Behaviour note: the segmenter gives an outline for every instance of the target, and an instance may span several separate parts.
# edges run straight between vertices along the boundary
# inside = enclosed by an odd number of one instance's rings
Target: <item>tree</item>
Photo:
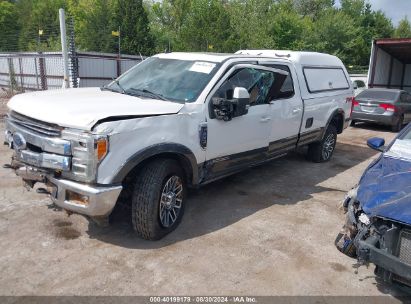
[[[298,13],[304,16],[309,16],[313,18],[314,19],[318,19],[321,14],[324,10],[330,9],[334,6],[335,2],[334,0],[295,0],[295,8]]]
[[[307,16],[301,16],[293,9],[292,2],[288,0],[281,2],[272,8],[270,14],[270,18],[268,19],[269,25],[269,33],[276,49],[280,49],[303,50],[310,47],[310,39],[307,38],[312,36],[313,26],[313,22],[311,18]]]
[[[233,0],[228,7],[232,29],[231,42],[233,49],[240,49],[253,48],[257,49],[262,48],[274,48],[274,42],[269,32],[273,17],[270,13],[274,6],[273,0]]]
[[[313,38],[313,49],[319,51],[335,55],[339,57],[346,65],[355,63],[352,57],[352,51],[354,47],[356,39],[359,35],[360,30],[355,25],[351,18],[350,18],[342,11],[329,10],[320,17],[314,25],[315,30]]]
[[[398,26],[395,31],[394,36],[394,37],[399,38],[411,38],[411,26],[407,16],[400,21]]]
[[[149,8],[150,14],[150,18],[151,30],[156,40],[156,51],[161,52],[165,50],[184,50],[183,42],[181,38],[181,30],[186,21],[191,8],[191,4],[192,0],[164,0],[156,2]]]
[[[232,50],[229,45],[231,32],[231,27],[229,14],[223,5],[220,0],[210,0],[206,1],[202,0],[193,0],[191,4],[191,8],[186,18],[186,22],[181,26],[181,34],[182,44],[187,51],[207,51],[209,50],[223,52]]]
[[[59,14],[58,12],[59,8],[65,8],[65,0],[22,0],[17,2],[19,9],[19,21],[21,25],[21,31],[19,39],[20,50],[38,51],[42,50],[55,51],[61,50],[60,41]]]
[[[89,51],[110,52],[116,52],[116,39],[111,35],[112,31],[116,29],[113,25],[113,19],[114,5],[112,0],[70,0],[68,3],[70,13],[74,18],[75,21],[76,45],[78,49]]]
[[[394,28],[392,23],[390,19],[388,19],[382,11],[375,11],[377,12],[373,12],[374,21],[373,26],[373,38],[389,38],[393,36],[394,32]]]
[[[114,12],[114,26],[116,30],[120,26],[121,38],[121,46],[122,52],[130,54],[138,54],[151,55],[154,49],[154,41],[151,32],[147,13],[143,5],[142,0],[117,0]]]
[[[0,1],[0,51],[4,52],[7,51],[14,51],[18,50],[18,36],[20,28],[19,24],[16,22],[18,19],[18,12],[15,4],[11,3],[7,1]]]

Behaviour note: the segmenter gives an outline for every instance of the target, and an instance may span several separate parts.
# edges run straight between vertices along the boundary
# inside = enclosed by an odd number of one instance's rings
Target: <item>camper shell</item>
[[[294,65],[299,80],[304,82],[300,84],[301,96],[304,99],[316,98],[316,97],[337,95],[344,91],[351,92],[352,86],[349,75],[343,63],[338,57],[332,55],[315,52],[290,51],[284,50],[241,50],[234,53],[243,55],[265,57],[273,59],[289,61]]]

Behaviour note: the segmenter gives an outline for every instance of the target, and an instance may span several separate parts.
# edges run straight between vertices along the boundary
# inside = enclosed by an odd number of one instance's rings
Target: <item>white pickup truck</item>
[[[14,151],[10,166],[32,188],[36,182],[44,183],[47,188],[42,188],[58,206],[68,211],[86,215],[101,223],[105,223],[118,201],[130,205],[133,227],[141,238],[153,240],[158,239],[175,229],[181,220],[186,202],[186,187],[197,187],[247,168],[279,157],[303,145],[308,145],[308,158],[316,162],[328,161],[333,154],[337,137],[349,124],[352,107],[353,87],[343,63],[336,57],[319,53],[263,50],[245,51],[229,54],[171,53],[157,55],[145,60],[105,87],[59,90],[29,93],[15,96],[8,103],[9,113],[6,119],[5,141]]]

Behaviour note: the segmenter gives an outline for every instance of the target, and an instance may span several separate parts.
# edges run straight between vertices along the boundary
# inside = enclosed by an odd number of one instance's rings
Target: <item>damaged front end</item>
[[[5,120],[5,142],[13,151],[11,163],[3,166],[14,170],[17,176],[21,177],[27,190],[33,188],[37,182],[43,185],[35,190],[40,193],[48,194],[54,203],[70,213],[79,213],[96,219],[107,218],[113,209],[123,186],[119,184],[97,184],[97,168],[108,153],[109,145],[109,140],[107,136],[81,130],[68,129],[33,119],[11,111]]]
[[[411,250],[411,226],[378,216],[368,216],[363,210],[360,203],[357,199],[357,192],[358,186],[349,192],[346,197],[343,204],[344,209],[347,215],[346,222],[336,239],[335,244],[338,250],[351,257],[357,258],[359,265],[367,265],[372,262],[376,265],[375,274],[387,282],[399,284],[408,287],[408,292],[411,291]]]

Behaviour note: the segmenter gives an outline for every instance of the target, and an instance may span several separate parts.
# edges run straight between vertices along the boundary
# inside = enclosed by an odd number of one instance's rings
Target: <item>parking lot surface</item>
[[[190,192],[184,218],[178,229],[160,241],[152,242],[141,240],[135,236],[125,216],[117,216],[109,228],[101,228],[79,215],[67,216],[65,212],[55,210],[46,196],[24,190],[19,178],[9,169],[0,168],[0,295],[274,295],[368,295],[397,294],[396,290],[378,281],[373,274],[374,266],[360,267],[356,273],[355,261],[338,252],[334,245],[334,240],[344,221],[344,215],[339,205],[347,190],[356,184],[364,169],[379,154],[365,146],[368,137],[380,136],[389,141],[396,135],[384,128],[372,126],[362,126],[358,128],[348,128],[339,138],[334,158],[329,163],[317,164],[306,161],[302,153],[293,153],[285,157],[227,178]],[[3,144],[0,148],[0,164],[8,163],[12,152]],[[0,122],[0,131],[3,135],[4,124]]]

